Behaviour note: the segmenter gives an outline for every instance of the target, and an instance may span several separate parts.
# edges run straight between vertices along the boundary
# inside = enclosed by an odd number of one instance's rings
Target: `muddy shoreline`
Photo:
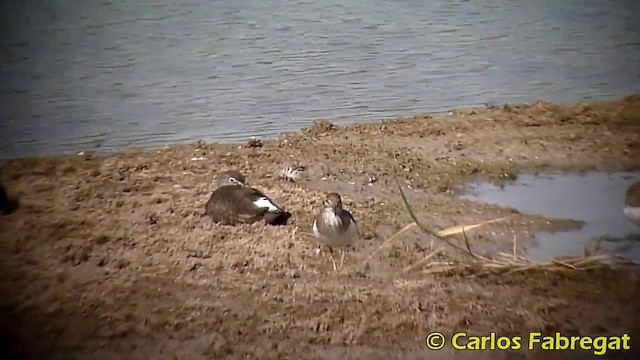
[[[543,273],[471,277],[465,273],[423,274],[419,270],[399,275],[401,270],[428,255],[432,239],[417,233],[406,234],[378,252],[365,266],[364,261],[383,241],[409,223],[393,178],[400,180],[419,218],[436,229],[506,217],[506,222],[491,224],[469,235],[474,250],[485,254],[509,248],[515,233],[524,246],[533,231],[565,229],[574,223],[531,216],[510,209],[464,201],[456,197],[465,183],[480,178],[504,184],[522,173],[568,170],[640,171],[640,95],[618,100],[564,105],[540,102],[459,110],[447,116],[418,115],[409,118],[337,127],[326,120],[300,132],[284,134],[276,139],[237,144],[210,144],[199,142],[145,151],[134,149],[107,155],[84,153],[65,156],[16,159],[0,164],[0,178],[10,196],[19,198],[19,210],[0,218],[2,302],[4,348],[27,358],[239,358],[245,356],[267,358],[414,358],[426,355],[423,339],[428,332],[521,335],[534,331],[574,334],[632,334],[632,342],[638,346],[640,282],[636,275],[603,270],[559,274]],[[241,170],[252,185],[261,189],[294,215],[286,227],[269,227],[258,224],[233,227],[213,224],[201,214],[213,187],[213,173],[232,168]],[[361,226],[361,240],[347,256],[343,273],[334,273],[329,258],[315,253],[315,245],[306,233],[326,191],[339,191]],[[279,178],[278,173],[288,166],[304,166],[301,177],[293,183]],[[520,355],[533,359],[550,353],[528,352]],[[452,352],[429,353],[430,357],[450,358]]]

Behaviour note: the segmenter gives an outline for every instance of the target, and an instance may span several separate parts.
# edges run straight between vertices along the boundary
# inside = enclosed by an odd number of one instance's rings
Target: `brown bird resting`
[[[234,225],[243,223],[247,224],[263,220],[266,224],[273,225],[286,225],[288,220],[292,214],[284,210],[277,205],[268,197],[260,191],[247,185],[244,175],[234,169],[217,174],[217,183],[219,187],[213,192],[205,207],[205,215],[208,215],[214,222],[227,225]]]

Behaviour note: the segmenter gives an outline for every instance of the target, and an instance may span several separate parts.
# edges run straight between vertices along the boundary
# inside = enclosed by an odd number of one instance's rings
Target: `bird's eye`
[[[233,177],[230,177],[229,180],[230,183],[235,184],[241,186],[245,186],[247,185],[242,182],[238,180]]]

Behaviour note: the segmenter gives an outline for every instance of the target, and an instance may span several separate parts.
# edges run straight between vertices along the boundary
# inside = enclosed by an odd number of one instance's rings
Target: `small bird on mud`
[[[323,208],[316,217],[313,223],[313,234],[318,240],[329,248],[334,270],[337,270],[333,249],[335,247],[343,248],[353,243],[354,239],[358,232],[358,228],[357,223],[351,213],[343,208],[341,196],[338,193],[332,192],[326,195]],[[340,269],[344,261],[344,248],[341,255]]]
[[[294,182],[300,177],[300,173],[305,170],[303,166],[289,166],[285,169],[283,169],[278,173],[278,177],[281,179],[288,180],[286,181]]]
[[[228,225],[235,225],[239,223],[251,223],[262,220],[266,223],[272,225],[285,225],[292,214],[282,209],[263,193],[260,191],[247,185],[245,177],[239,171],[233,170],[217,173],[217,182],[219,187],[212,194],[205,207],[205,215],[207,215],[215,222]]]
[[[640,227],[640,181],[633,183],[627,190],[626,193],[624,206],[623,210],[625,215],[633,222]]]

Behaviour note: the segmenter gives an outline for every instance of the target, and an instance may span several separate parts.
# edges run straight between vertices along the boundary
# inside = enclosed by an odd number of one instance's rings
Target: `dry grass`
[[[487,224],[505,220],[505,218],[499,218],[472,225],[461,225],[437,231],[422,224],[415,214],[404,193],[400,184],[396,178],[396,183],[406,209],[413,222],[407,225],[384,242],[368,257],[367,262],[382,248],[407,231],[417,228],[423,232],[432,236],[448,245],[464,256],[459,259],[444,261],[432,261],[436,256],[443,253],[443,249],[439,248],[431,252],[423,259],[403,269],[400,273],[406,273],[419,268],[424,268],[422,272],[427,274],[449,272],[471,272],[475,274],[486,272],[497,273],[505,275],[519,272],[536,270],[541,271],[558,271],[587,270],[615,266],[627,266],[640,268],[639,263],[618,256],[610,255],[581,256],[557,258],[543,262],[537,262],[532,260],[523,253],[518,254],[517,238],[514,234],[512,253],[499,252],[495,257],[486,257],[473,252],[466,235],[466,231],[480,227]],[[462,233],[465,247],[457,245],[447,239]]]

